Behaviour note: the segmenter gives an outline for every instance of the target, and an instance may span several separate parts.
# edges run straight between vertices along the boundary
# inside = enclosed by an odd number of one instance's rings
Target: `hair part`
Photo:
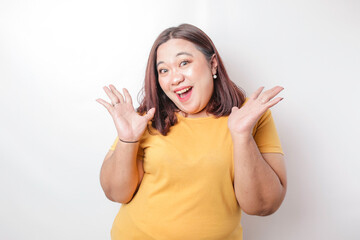
[[[156,129],[163,135],[167,135],[171,127],[177,123],[177,118],[175,113],[180,111],[174,103],[169,99],[160,86],[158,79],[158,74],[156,66],[157,58],[157,51],[160,45],[171,39],[183,39],[193,43],[198,50],[202,52],[209,63],[214,53],[218,64],[217,69],[217,78],[214,82],[214,88],[213,93],[205,109],[207,113],[212,114],[217,117],[228,116],[231,112],[233,106],[239,107],[245,102],[245,93],[235,83],[230,80],[220,56],[212,41],[201,29],[189,24],[182,24],[177,27],[173,27],[166,29],[158,36],[153,45],[150,52],[146,68],[144,85],[139,94],[142,99],[137,110],[140,114],[144,114],[154,106],[156,110],[151,126]]]

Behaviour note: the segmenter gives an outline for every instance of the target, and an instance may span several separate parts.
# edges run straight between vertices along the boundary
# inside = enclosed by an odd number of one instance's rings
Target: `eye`
[[[180,66],[184,66],[188,64],[190,62],[186,60],[183,61],[180,63]]]
[[[158,70],[160,74],[166,73],[167,71],[167,69],[160,69]]]

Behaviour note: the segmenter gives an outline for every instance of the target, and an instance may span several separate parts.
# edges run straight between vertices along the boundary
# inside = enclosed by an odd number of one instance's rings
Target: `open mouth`
[[[180,101],[185,101],[191,96],[192,88],[193,87],[189,87],[185,88],[181,90],[175,92],[177,95]]]

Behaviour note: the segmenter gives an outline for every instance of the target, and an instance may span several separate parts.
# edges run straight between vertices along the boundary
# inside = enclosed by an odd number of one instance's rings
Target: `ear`
[[[217,70],[218,64],[217,59],[215,54],[213,54],[210,61],[212,74],[215,75],[213,74],[217,74]]]

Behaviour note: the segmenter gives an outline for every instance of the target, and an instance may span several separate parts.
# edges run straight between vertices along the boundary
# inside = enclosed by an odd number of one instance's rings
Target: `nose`
[[[179,84],[183,81],[184,81],[184,77],[183,74],[182,74],[178,72],[174,72],[172,80],[172,84],[174,85],[178,85]]]

